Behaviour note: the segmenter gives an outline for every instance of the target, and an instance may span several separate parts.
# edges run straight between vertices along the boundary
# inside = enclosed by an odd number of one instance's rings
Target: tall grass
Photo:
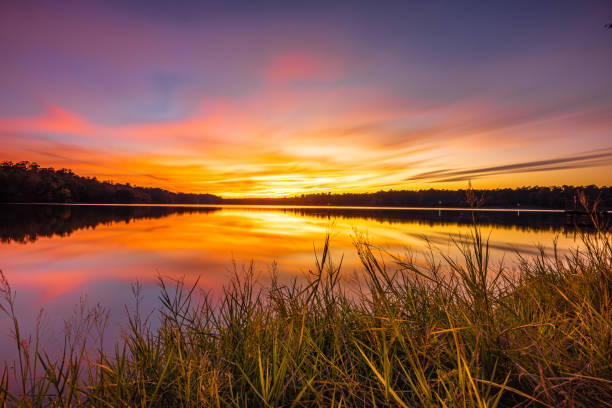
[[[196,300],[197,286],[160,279],[161,327],[155,331],[139,311],[128,313],[128,331],[111,353],[86,344],[87,332],[100,337],[106,321],[100,309],[82,313],[80,324],[71,326],[60,359],[47,356],[36,337],[24,339],[14,311],[14,293],[3,276],[4,311],[13,321],[17,361],[1,373],[0,401],[3,406],[44,407],[202,406],[325,407],[509,407],[513,406],[574,407],[612,406],[612,239],[602,230],[582,237],[583,245],[566,255],[555,254],[520,258],[518,269],[510,271],[490,261],[488,239],[475,227],[468,240],[456,241],[461,254],[458,259],[430,252],[425,265],[409,257],[389,256],[358,236],[354,243],[362,264],[362,278],[358,293],[348,293],[341,278],[342,262],[331,261],[329,236],[315,258],[314,267],[304,283],[281,284],[276,278],[265,289],[255,283],[253,267],[235,275],[218,301]]]

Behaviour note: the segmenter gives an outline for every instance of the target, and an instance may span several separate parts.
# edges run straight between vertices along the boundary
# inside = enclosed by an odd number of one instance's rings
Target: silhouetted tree
[[[90,203],[148,203],[171,204],[208,204],[221,202],[221,198],[210,194],[193,194],[175,193],[158,188],[142,187],[110,182],[101,182],[94,178],[78,176],[68,169],[41,168],[38,164],[24,161],[19,163],[3,162],[0,166],[0,202],[46,202],[69,203],[73,202]]]
[[[272,198],[223,199],[223,203],[232,204],[246,204],[305,205],[360,206],[424,207],[470,207],[466,197],[466,190],[439,190],[429,189],[416,191],[404,190],[396,190],[380,191],[372,193],[347,193],[333,194],[325,193],[303,194],[294,197]],[[492,208],[529,208],[572,209],[576,206],[574,198],[582,190],[591,201],[598,200],[600,209],[612,209],[612,187],[582,186],[578,187],[564,186],[543,187],[537,186],[512,189],[471,190],[474,195],[483,198],[479,202],[479,207]]]
[[[24,162],[5,162],[0,165],[0,202],[117,203],[194,204],[249,204],[359,206],[439,207],[467,207],[466,190],[391,190],[368,193],[344,193],[334,194],[330,192],[307,194],[291,197],[275,198],[226,199],[210,194],[198,194],[176,193],[158,188],[144,187],[108,182],[101,182],[94,178],[78,176],[68,169],[41,168],[36,163]],[[592,201],[599,200],[599,209],[612,209],[612,187],[598,187],[594,185],[576,187],[564,185],[549,187],[534,186],[511,189],[471,190],[473,195],[483,198],[479,206],[491,208],[543,208],[572,209],[577,205],[576,198],[581,191]]]

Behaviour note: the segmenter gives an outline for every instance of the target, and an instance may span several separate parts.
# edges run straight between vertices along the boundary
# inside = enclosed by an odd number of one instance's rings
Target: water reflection
[[[67,236],[79,229],[91,228],[115,222],[128,222],[144,219],[157,219],[176,214],[212,213],[223,209],[230,210],[248,209],[250,211],[270,211],[270,208],[254,207],[222,207],[131,206],[51,205],[0,205],[0,241],[7,243],[13,242],[30,243],[41,237]],[[468,210],[460,211],[438,210],[406,210],[314,207],[312,208],[272,208],[276,211],[286,214],[295,214],[305,217],[355,219],[370,220],[391,223],[414,223],[431,226],[440,225],[471,225],[473,221],[473,213]],[[479,212],[474,215],[478,225],[492,228],[502,226],[508,226],[528,231],[574,232],[575,226],[565,223],[565,214],[553,212],[533,212],[506,211],[502,212]]]
[[[0,254],[2,258],[0,265],[13,283],[39,292],[38,302],[42,303],[72,291],[88,282],[116,280],[132,282],[136,280],[153,281],[157,272],[174,276],[192,276],[201,274],[205,286],[216,290],[226,279],[226,272],[233,259],[242,264],[254,260],[264,268],[276,260],[283,268],[281,272],[291,275],[300,274],[313,265],[313,243],[320,243],[330,230],[334,249],[345,256],[345,264],[350,267],[359,266],[353,250],[355,232],[366,233],[370,240],[390,251],[403,252],[407,247],[419,251],[426,241],[447,249],[450,237],[460,242],[472,224],[472,213],[468,211],[411,211],[311,208],[262,208],[101,206],[3,206],[0,227]],[[475,218],[484,230],[492,230],[491,248],[501,252],[518,250],[524,253],[537,253],[537,242],[549,246],[556,236],[560,235],[559,245],[561,249],[570,247],[575,241],[575,231],[564,224],[564,215],[557,213],[534,213],[497,212],[475,214]]]
[[[62,319],[69,317],[80,297],[87,296],[90,304],[100,303],[111,310],[110,338],[118,336],[124,305],[133,303],[130,284],[138,280],[143,286],[143,307],[151,309],[157,305],[157,275],[192,280],[199,276],[201,286],[215,293],[227,282],[232,273],[232,262],[242,266],[253,260],[264,281],[273,262],[277,262],[280,279],[300,278],[313,264],[313,244],[320,245],[328,231],[332,232],[332,256],[344,256],[344,269],[347,275],[359,270],[359,261],[353,247],[355,232],[366,234],[372,242],[392,253],[402,253],[409,249],[418,253],[429,242],[446,252],[455,253],[448,237],[461,241],[469,229],[472,219],[471,211],[413,211],[311,208],[266,208],[95,206],[12,206],[0,207],[0,266],[18,294],[18,309],[26,330],[32,330],[40,307],[48,311],[46,336],[61,338]],[[577,244],[574,230],[565,226],[563,213],[476,213],[476,221],[490,232],[494,260],[504,257],[511,264],[514,258],[511,252],[536,253],[538,242],[549,248],[556,235],[562,250]],[[1,330],[8,334],[8,320],[2,316]],[[1,336],[0,347],[7,350],[8,336]]]
[[[202,213],[218,211],[218,208],[169,207],[161,206],[98,206],[76,205],[0,205],[0,242],[13,242],[30,243],[35,241],[40,237],[67,236],[80,229],[91,228],[115,222],[122,222],[127,223],[139,219],[157,219],[173,214],[180,214],[197,212]]]

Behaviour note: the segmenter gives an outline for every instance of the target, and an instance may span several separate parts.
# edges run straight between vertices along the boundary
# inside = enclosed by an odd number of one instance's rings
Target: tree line
[[[467,189],[454,190],[438,189],[406,190],[391,190],[368,193],[317,193],[277,198],[252,198],[226,199],[210,194],[198,194],[176,193],[159,188],[141,187],[105,181],[100,181],[96,178],[78,176],[68,169],[43,168],[35,163],[25,161],[16,163],[4,162],[0,165],[0,202],[46,202],[69,203],[144,203],[167,204],[228,204],[366,206],[435,207],[468,207]],[[592,203],[598,200],[600,209],[612,209],[612,187],[590,185],[577,187],[564,185],[551,187],[536,186],[515,188],[470,190],[471,194],[479,199],[479,206],[491,208],[534,208],[571,209],[581,207],[579,196],[582,192]]]
[[[38,164],[25,161],[14,163],[7,161],[0,164],[0,202],[21,202],[38,203],[43,202],[66,203],[144,203],[167,204],[208,204],[221,202],[221,197],[209,194],[198,194],[176,193],[159,188],[133,186],[129,183],[124,184],[105,181],[100,181],[95,177],[84,177],[76,175],[72,170],[66,169],[42,168]]]
[[[234,204],[245,204],[306,205],[357,206],[425,207],[470,207],[467,197],[468,189],[453,190],[435,189],[426,190],[390,190],[371,193],[343,193],[337,194],[327,193],[305,194],[299,196],[282,198],[238,199],[225,199],[223,203]],[[592,205],[597,200],[599,209],[612,209],[612,187],[600,187],[593,185],[576,187],[564,185],[565,186],[543,187],[538,186],[528,187],[480,190],[470,190],[473,195],[478,197],[478,207],[495,208],[519,208],[565,209],[582,208],[579,196],[582,191]]]

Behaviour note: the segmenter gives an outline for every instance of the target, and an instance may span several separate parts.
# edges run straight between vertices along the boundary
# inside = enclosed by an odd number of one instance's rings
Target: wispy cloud
[[[503,174],[511,174],[533,172],[587,168],[609,165],[612,158],[612,147],[596,153],[586,152],[573,156],[569,156],[545,160],[541,160],[470,169],[442,169],[419,173],[406,179],[409,181],[414,181],[418,180],[439,183],[457,182]]]

